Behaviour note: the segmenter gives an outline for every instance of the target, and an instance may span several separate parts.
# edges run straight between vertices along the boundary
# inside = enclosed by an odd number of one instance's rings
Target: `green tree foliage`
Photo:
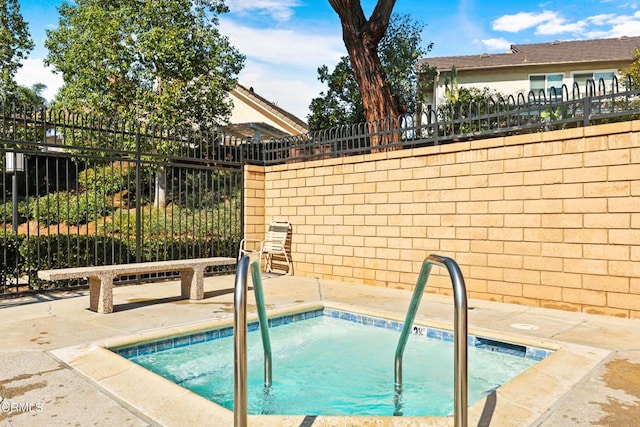
[[[632,85],[634,89],[640,88],[640,49],[636,49],[634,52],[634,60],[630,66],[621,74],[624,76],[630,76],[632,81]]]
[[[15,101],[17,105],[21,105],[29,107],[36,108],[46,107],[48,104],[47,100],[42,96],[42,91],[48,87],[42,83],[36,83],[30,87],[19,85],[21,86],[17,86],[15,93]]]
[[[18,101],[17,97],[18,86],[14,79],[15,75],[20,67],[22,66],[21,61],[26,59],[34,44],[30,36],[27,23],[23,19],[20,10],[19,2],[16,0],[4,0],[0,5],[0,102],[10,103]]]
[[[331,74],[326,64],[318,68],[318,81],[327,84],[328,88],[326,92],[321,92],[319,97],[312,99],[310,106],[311,113],[308,117],[309,126],[311,130],[319,130],[342,125],[360,123],[366,120],[361,96],[353,74],[350,61],[347,56],[343,56]]]
[[[227,95],[236,83],[236,78],[244,63],[244,58],[217,29],[218,15],[229,11],[222,0],[122,0],[118,1],[78,0],[72,3],[64,2],[59,9],[60,16],[59,27],[54,30],[48,30],[45,45],[50,51],[44,63],[55,66],[56,72],[62,73],[64,83],[55,102],[71,110],[90,112],[106,116],[115,116],[168,126],[188,125],[202,129],[210,129],[227,120],[231,110]]]
[[[506,105],[507,96],[496,90],[492,90],[487,87],[481,89],[477,87],[458,87],[455,69],[452,74],[446,77],[450,78],[446,92],[446,102],[438,107],[438,119],[448,127],[447,134],[475,132],[487,128],[507,127],[507,123],[498,123],[499,120],[505,120],[504,112]],[[497,114],[502,108],[502,116]]]
[[[401,112],[416,111],[417,61],[433,48],[431,43],[424,49],[421,36],[425,24],[407,15],[393,14],[384,36],[378,46],[378,53],[389,85]],[[361,123],[366,121],[362,98],[349,57],[344,55],[331,73],[325,64],[318,69],[318,80],[327,84],[328,90],[312,100],[310,107],[311,113],[308,117],[309,125],[313,131],[341,125]]]

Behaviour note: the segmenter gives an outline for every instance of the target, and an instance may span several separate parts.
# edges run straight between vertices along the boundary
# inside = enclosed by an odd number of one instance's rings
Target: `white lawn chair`
[[[292,270],[292,265],[288,255],[286,245],[290,227],[290,223],[286,221],[272,221],[269,225],[264,240],[252,239],[245,238],[241,240],[238,258],[244,255],[257,254],[261,271],[262,269],[262,258],[264,254],[265,263],[264,272],[273,272],[273,267],[274,255],[277,260],[284,258],[287,268],[287,274],[291,274]]]

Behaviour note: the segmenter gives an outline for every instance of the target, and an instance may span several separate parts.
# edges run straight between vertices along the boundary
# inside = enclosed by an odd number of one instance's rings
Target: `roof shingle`
[[[454,64],[457,70],[472,69],[523,66],[565,63],[584,63],[604,61],[631,61],[635,56],[634,51],[640,47],[640,37],[619,37],[621,38],[600,39],[573,41],[558,41],[549,43],[512,45],[509,53],[495,54],[487,54],[443,57],[425,58],[419,61],[419,65],[426,64],[439,70],[450,70]]]

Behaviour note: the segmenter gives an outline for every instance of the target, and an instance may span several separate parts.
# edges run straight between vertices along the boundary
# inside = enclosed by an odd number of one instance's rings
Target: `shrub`
[[[221,256],[235,256],[240,240],[239,238],[224,239],[222,238],[204,238],[178,238],[148,239],[144,241],[141,248],[143,261],[151,261],[194,258]]]
[[[13,223],[13,205],[12,200],[8,202],[0,205],[0,222],[9,223]],[[26,220],[27,216],[27,204],[25,200],[18,201],[18,223],[22,223]]]
[[[2,284],[5,284],[7,280],[17,280],[22,274],[24,261],[19,250],[23,237],[7,231],[5,231],[3,236],[0,239],[0,256],[2,257],[3,267],[0,271],[0,278]]]
[[[216,207],[196,210],[187,209],[171,206],[166,209],[159,209],[148,206],[142,210],[141,226],[143,234],[147,236],[166,237],[187,236],[191,237],[206,236],[220,236],[220,230],[224,230],[227,237],[241,234],[240,226],[239,203],[234,206],[231,202],[219,203]],[[136,232],[136,212],[131,210],[118,209],[111,214],[110,219],[103,226],[105,231],[123,236],[134,236]]]
[[[28,217],[38,222],[42,225],[50,225],[65,222],[71,225],[75,225],[88,222],[104,216],[111,211],[112,201],[104,195],[99,193],[88,193],[76,194],[65,192],[57,192],[36,198],[31,200],[28,207]]]
[[[1,205],[0,206],[0,222],[9,223],[11,223],[13,218],[13,204],[12,202],[8,202]]]
[[[20,269],[31,277],[31,286],[35,289],[44,289],[52,286],[37,278],[37,271],[46,269],[116,264],[134,262],[136,252],[131,250],[131,245],[125,240],[108,236],[91,235],[79,236],[74,236],[63,234],[53,234],[33,237],[22,240],[19,250],[23,264]],[[65,281],[67,287],[76,281]],[[58,282],[55,287],[61,286]]]
[[[135,166],[132,164],[119,162],[98,166],[84,170],[78,176],[78,183],[82,190],[92,193],[107,195],[113,194],[126,189],[131,181],[135,182]]]

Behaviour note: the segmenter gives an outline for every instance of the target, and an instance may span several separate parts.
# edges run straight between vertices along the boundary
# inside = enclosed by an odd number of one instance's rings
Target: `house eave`
[[[562,66],[568,66],[583,65],[588,66],[599,65],[606,66],[608,64],[612,65],[629,62],[628,59],[610,59],[606,60],[574,61],[569,61],[560,63],[556,62],[539,62],[492,65],[462,66],[455,65],[457,72],[466,71],[477,71],[520,68],[547,67],[551,66],[555,67]],[[446,72],[451,71],[452,67],[445,67],[441,68],[437,68],[437,72]]]

